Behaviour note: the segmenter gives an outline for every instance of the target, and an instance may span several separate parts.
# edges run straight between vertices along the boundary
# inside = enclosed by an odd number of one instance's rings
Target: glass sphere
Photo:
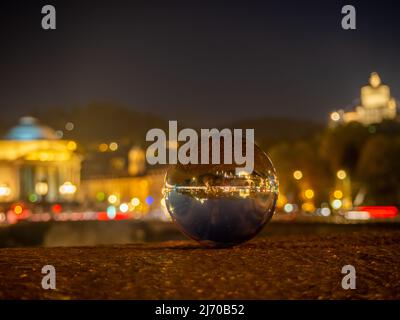
[[[220,247],[237,245],[251,239],[260,232],[273,215],[278,194],[278,182],[275,170],[269,158],[258,146],[254,144],[254,169],[252,173],[236,172],[237,164],[177,164],[169,169],[166,175],[164,190],[165,203],[173,221],[184,234],[202,244]]]

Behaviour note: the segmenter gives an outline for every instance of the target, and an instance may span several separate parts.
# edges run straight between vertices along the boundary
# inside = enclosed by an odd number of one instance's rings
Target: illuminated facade
[[[109,220],[121,218],[121,214],[126,218],[165,218],[162,192],[164,181],[166,167],[161,165],[148,167],[146,164],[146,152],[144,148],[136,144],[133,144],[126,139],[122,139],[118,141],[99,141],[95,148],[90,149],[86,154],[82,169],[82,177],[79,198],[83,208],[96,212],[106,213]]]
[[[60,140],[51,128],[40,125],[36,119],[29,117],[23,117],[17,126],[11,129],[4,139],[0,141],[0,202],[5,203],[19,201],[34,202],[44,202],[49,203],[74,201],[80,184],[81,158],[75,151],[77,144],[73,141]]]
[[[163,216],[163,196],[162,191],[164,183],[165,169],[161,168],[149,171],[144,175],[109,178],[95,178],[82,180],[81,191],[82,197],[90,208],[105,208],[108,206],[114,206],[117,211],[125,211],[122,207],[126,206],[126,212],[130,213],[137,218],[143,217],[151,213],[159,218]]]
[[[396,100],[391,96],[390,89],[387,85],[382,85],[380,77],[375,71],[370,75],[369,84],[361,88],[361,101],[360,105],[356,107],[354,111],[345,112],[344,110],[340,110],[336,111],[331,114],[331,124],[344,123],[348,123],[353,121],[361,123],[364,125],[369,125],[375,123],[379,123],[385,120],[391,120],[395,119],[397,115]]]

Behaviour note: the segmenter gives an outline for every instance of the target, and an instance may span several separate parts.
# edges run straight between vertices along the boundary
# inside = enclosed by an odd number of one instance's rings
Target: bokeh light
[[[305,190],[304,194],[307,199],[312,199],[314,196],[314,191],[312,189],[309,189]]]
[[[298,170],[297,170],[293,172],[293,175],[294,179],[298,180],[302,179],[303,175],[302,171]]]
[[[338,170],[337,173],[337,178],[341,180],[344,180],[347,176],[347,174],[345,170]]]

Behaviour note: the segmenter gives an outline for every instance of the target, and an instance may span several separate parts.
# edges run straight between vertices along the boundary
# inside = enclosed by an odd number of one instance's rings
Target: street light
[[[11,188],[6,184],[1,184],[0,187],[0,197],[8,197],[11,193]]]
[[[125,213],[128,212],[129,208],[129,205],[126,203],[122,203],[119,208],[121,212]]]
[[[337,112],[332,112],[330,116],[331,120],[336,122],[340,120],[340,114]]]
[[[71,142],[70,140],[67,144],[67,149],[71,151],[75,151],[77,149],[77,145],[76,142],[71,140]]]
[[[345,170],[338,170],[336,176],[337,174],[337,178],[341,180],[344,180],[347,176],[347,174]]]
[[[303,175],[302,171],[298,170],[295,170],[293,173],[293,175],[294,179],[298,180],[302,179]]]
[[[339,199],[343,198],[343,192],[340,190],[335,190],[333,194],[334,196],[334,198]]]
[[[36,193],[40,196],[45,196],[48,192],[48,184],[45,182],[37,182],[35,186],[35,189]]]
[[[68,181],[61,185],[59,189],[60,194],[65,195],[71,195],[75,193],[77,189],[77,187],[73,184],[70,182]]]
[[[137,198],[135,197],[131,199],[131,202],[132,206],[136,207],[137,206],[140,204],[140,200]]]
[[[333,208],[333,209],[337,210],[341,208],[343,204],[341,200],[337,199],[333,200],[331,204]]]
[[[307,199],[312,199],[314,196],[314,191],[311,189],[307,189],[304,194]]]
[[[108,198],[108,202],[111,204],[116,204],[118,200],[118,198],[115,194],[111,194]]]
[[[115,142],[111,142],[109,145],[109,149],[112,151],[116,151],[118,148],[118,144]]]

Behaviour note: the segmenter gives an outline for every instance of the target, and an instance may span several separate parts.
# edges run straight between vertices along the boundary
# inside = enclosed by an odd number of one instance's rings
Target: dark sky
[[[239,119],[266,116],[278,116],[325,121],[331,110],[351,104],[358,96],[360,86],[367,82],[370,71],[378,71],[385,82],[391,86],[393,95],[400,99],[400,6],[397,1],[266,1],[83,1],[44,1],[1,1],[0,10],[0,113],[5,116],[26,113],[32,108],[69,108],[95,101],[114,102],[139,110],[145,110],[171,120],[176,119],[205,126]],[[352,3],[357,9],[357,31],[345,31],[341,29],[341,6]],[[57,11],[57,31],[41,30],[41,7],[45,4],[54,4]]]

